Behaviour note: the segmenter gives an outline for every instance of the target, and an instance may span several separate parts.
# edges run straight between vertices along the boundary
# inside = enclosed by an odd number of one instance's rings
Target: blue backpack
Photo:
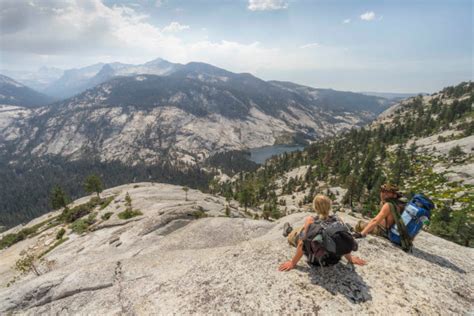
[[[429,223],[431,212],[434,208],[434,204],[429,198],[422,194],[416,194],[406,205],[401,215],[395,210],[395,206],[390,202],[391,212],[395,220],[395,224],[390,229],[388,235],[389,239],[394,243],[401,246],[406,251],[410,251],[412,247],[412,242],[415,237],[421,230],[424,225]]]

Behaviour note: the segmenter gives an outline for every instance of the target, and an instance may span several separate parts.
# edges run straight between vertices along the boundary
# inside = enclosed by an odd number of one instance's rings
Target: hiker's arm
[[[305,219],[305,222],[303,228],[303,236],[299,239],[297,247],[297,251],[292,260],[286,262],[280,265],[279,270],[280,271],[288,271],[296,267],[297,264],[303,255],[303,240],[305,239],[308,228],[313,222],[314,224],[314,218],[310,216]]]
[[[361,233],[362,236],[366,236],[379,224],[390,214],[390,207],[388,203],[385,203],[380,211],[376,217],[372,219],[366,227]]]
[[[297,264],[303,255],[303,242],[300,240],[299,239],[296,253],[293,258],[293,259],[284,263],[280,265],[279,270],[280,271],[288,271],[296,267]]]
[[[348,254],[344,256],[347,260],[350,263],[358,265],[365,265],[366,263],[366,261],[356,256],[350,255],[352,254]]]
[[[306,237],[307,231],[309,226],[313,223],[314,223],[314,217],[310,216],[305,219],[304,227],[303,232],[304,230],[303,239],[307,238]]]

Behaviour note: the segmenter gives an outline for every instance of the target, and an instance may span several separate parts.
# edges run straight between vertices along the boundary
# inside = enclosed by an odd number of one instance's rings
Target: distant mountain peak
[[[170,64],[172,63],[164,59],[160,58],[155,58],[157,59],[154,59],[145,63],[145,65],[149,66],[152,65],[157,65],[165,63]]]
[[[54,99],[36,91],[24,85],[9,77],[0,74],[0,104],[9,105],[13,105],[25,107],[34,107],[38,106],[45,105],[54,101]]]
[[[11,85],[19,88],[21,87],[25,87],[24,85],[18,82],[11,78],[0,74],[0,85]]]

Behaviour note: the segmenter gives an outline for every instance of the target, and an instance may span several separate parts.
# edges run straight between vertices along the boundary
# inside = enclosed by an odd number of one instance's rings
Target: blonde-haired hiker
[[[314,211],[319,215],[316,217],[307,217],[303,226],[294,229],[286,222],[284,226],[284,236],[287,237],[289,244],[297,248],[296,253],[293,259],[284,263],[279,266],[279,271],[288,271],[296,267],[303,254],[307,257],[309,264],[317,266],[327,266],[335,264],[344,256],[350,263],[360,265],[367,264],[364,260],[350,254],[357,249],[357,244],[351,235],[347,226],[336,216],[330,216],[331,201],[327,196],[321,195],[317,195],[313,201],[313,205]]]

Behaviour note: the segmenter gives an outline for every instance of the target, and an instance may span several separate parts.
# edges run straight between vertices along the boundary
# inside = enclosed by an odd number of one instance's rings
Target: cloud
[[[247,8],[252,11],[258,11],[277,10],[284,9],[288,8],[288,4],[286,0],[249,0],[248,2],[248,6]]]
[[[189,29],[189,26],[187,25],[183,25],[178,22],[171,22],[169,25],[163,28],[163,32],[179,32],[183,30]]]
[[[300,48],[302,49],[311,48],[319,47],[321,45],[318,43],[308,43],[306,44],[305,44],[299,47]]]
[[[344,19],[342,23],[345,24],[349,24],[351,21],[351,19]]]
[[[181,32],[167,32],[152,23],[149,17],[130,7],[120,6],[106,6],[99,0],[30,0],[36,7],[20,1],[0,0],[3,4],[0,8],[0,27],[1,67],[29,70],[43,64],[64,68],[79,67],[99,62],[118,62],[139,64],[160,57],[172,62],[185,63],[192,61],[206,62],[236,72],[250,72],[258,75],[265,69],[276,71],[290,71],[359,65],[339,47],[331,47],[310,43],[300,46],[307,49],[290,49],[269,47],[257,41],[212,40],[191,34],[181,37]]]
[[[283,62],[281,53],[276,49],[268,48],[257,42],[251,41],[246,43],[226,40],[212,41],[205,39],[193,38],[188,35],[185,40],[179,36],[179,31],[190,28],[175,21],[163,28],[153,25],[147,16],[130,7],[122,6],[106,6],[99,0],[30,0],[32,4],[15,0],[1,0],[0,13],[0,45],[2,49],[2,66],[26,68],[26,62],[36,68],[40,63],[65,67],[77,67],[100,61],[105,62],[118,61],[128,63],[141,63],[159,57],[175,62],[185,63],[191,61],[199,61],[206,62],[237,71],[251,72],[265,65],[265,67]]]
[[[360,15],[360,19],[366,21],[370,21],[374,20],[376,16],[374,12],[372,11],[368,11]]]

